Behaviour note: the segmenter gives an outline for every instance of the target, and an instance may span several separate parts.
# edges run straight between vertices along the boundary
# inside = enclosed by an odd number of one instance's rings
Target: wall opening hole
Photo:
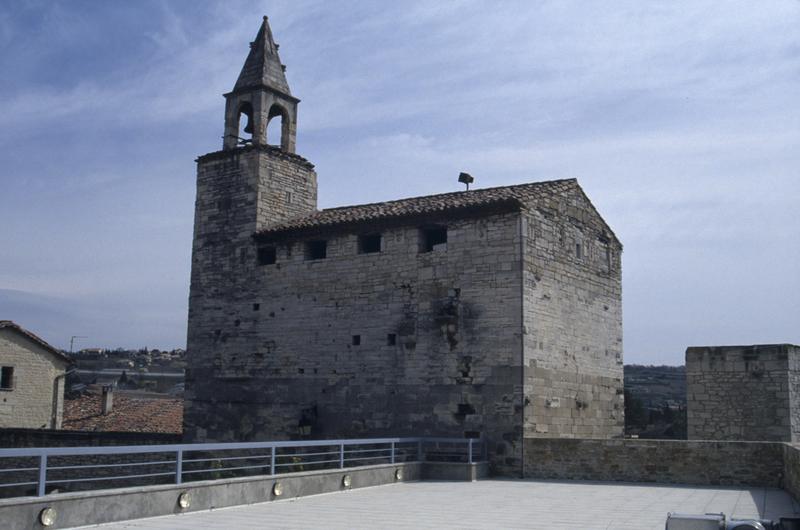
[[[327,241],[321,240],[315,241],[309,241],[306,243],[305,256],[305,260],[314,260],[325,259],[327,256]]]
[[[352,338],[352,345],[357,346],[361,344],[361,336],[359,335],[353,335]]]
[[[429,252],[433,251],[446,250],[447,246],[448,235],[446,226],[429,226],[420,229],[420,252]]]
[[[359,236],[358,246],[359,248],[359,253],[379,253],[382,249],[382,237],[380,233],[376,234],[368,234]]]
[[[253,311],[259,311],[260,309],[260,303],[253,303]]]
[[[276,248],[272,246],[267,246],[265,247],[259,247],[257,251],[257,257],[259,265],[268,265],[275,264],[277,259],[277,255]]]
[[[396,345],[396,334],[392,333],[391,333],[387,335],[387,345],[392,346]]]

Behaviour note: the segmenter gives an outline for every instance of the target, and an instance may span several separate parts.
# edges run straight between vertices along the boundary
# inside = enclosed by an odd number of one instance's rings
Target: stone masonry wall
[[[578,188],[569,196],[545,197],[525,214],[524,289],[525,293],[524,324],[526,409],[524,429],[526,437],[618,437],[622,435],[624,424],[623,387],[621,273],[621,247],[583,193]]]
[[[796,398],[798,394],[798,374],[797,365],[800,348],[788,345],[761,345],[753,346],[691,347],[686,352],[687,402],[688,435],[690,439],[796,441],[800,432]]]
[[[390,435],[488,436],[496,468],[521,468],[521,303],[519,213],[500,213],[481,219],[432,220],[448,224],[448,243],[432,252],[420,252],[420,225],[369,227],[276,242],[277,263],[260,267],[255,259],[256,244],[243,242],[252,234],[253,223],[231,221],[229,237],[213,207],[252,167],[242,163],[240,170],[218,171],[215,162],[199,166],[198,216],[203,226],[197,226],[190,306],[185,423],[184,431],[188,440],[242,441],[301,437],[300,425],[308,425],[310,438],[359,437]],[[382,252],[362,255],[358,249],[358,234],[378,230],[382,233]],[[327,239],[327,258],[306,260],[305,241]],[[239,249],[222,241],[227,237],[243,244]],[[270,211],[265,205],[260,218]]]
[[[796,499],[800,499],[800,445],[785,443],[783,445],[784,466],[782,487],[792,495]]]
[[[0,429],[0,448],[67,447],[154,445],[181,443],[180,434],[120,432],[90,432],[38,429]],[[50,469],[47,475],[49,482],[46,492],[61,492],[168,483],[174,480],[174,476],[157,476],[118,480],[108,480],[109,476],[121,475],[121,470],[130,474],[168,473],[175,468],[174,464],[138,465],[134,468],[121,467],[69,469]],[[144,461],[168,461],[174,458],[174,453],[151,453],[145,454],[75,456],[52,456],[47,460],[50,467],[101,465],[107,464],[140,463]],[[0,473],[0,484],[20,484],[38,481],[39,457],[20,457],[16,458],[0,458],[0,470],[18,470],[13,472]],[[28,495],[35,495],[36,484],[27,484],[16,487],[0,486],[0,498]],[[101,477],[105,480],[66,483],[57,481]],[[130,469],[136,469],[137,473],[130,473]]]
[[[771,442],[652,440],[618,440],[526,438],[524,448],[525,478],[670,483],[706,485],[731,485],[781,487],[784,470],[784,444]]]
[[[14,368],[13,388],[9,390],[0,389],[0,428],[60,428],[63,410],[64,378],[59,378],[56,383],[56,377],[65,373],[66,363],[55,359],[52,354],[34,342],[9,329],[1,329],[0,334],[0,366],[10,366]],[[54,393],[54,383],[58,385]]]
[[[787,348],[789,369],[788,378],[791,431],[792,432],[791,439],[792,442],[800,442],[800,347],[796,346]]]

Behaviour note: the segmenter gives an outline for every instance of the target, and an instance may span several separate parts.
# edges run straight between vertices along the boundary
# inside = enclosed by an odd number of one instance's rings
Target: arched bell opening
[[[239,145],[246,145],[252,143],[254,130],[253,115],[253,108],[250,102],[244,102],[239,106],[238,115],[237,133]]]
[[[284,150],[288,150],[289,130],[289,122],[288,111],[279,105],[275,104],[269,109],[268,118],[266,129],[266,143],[269,145],[277,146]]]

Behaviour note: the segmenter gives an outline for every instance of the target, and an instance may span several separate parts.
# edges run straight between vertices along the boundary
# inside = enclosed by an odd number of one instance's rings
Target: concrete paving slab
[[[169,530],[254,528],[265,529],[300,529],[317,528],[340,529],[365,528],[459,528],[468,529],[491,528],[663,530],[668,511],[697,514],[724,512],[728,517],[777,519],[781,516],[800,516],[800,507],[786,492],[777,489],[682,486],[668,485],[492,479],[475,482],[428,482],[402,483],[282,501],[94,526],[103,530]]]

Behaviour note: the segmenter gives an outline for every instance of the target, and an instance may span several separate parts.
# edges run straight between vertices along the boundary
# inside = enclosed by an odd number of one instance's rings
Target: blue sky
[[[89,335],[78,346],[179,348],[185,341],[196,157],[221,147],[225,92],[232,88],[263,14],[269,15],[293,93],[300,98],[297,151],[317,165],[321,208],[456,190],[458,172],[469,171],[481,187],[575,176],[624,243],[623,283],[626,362],[680,364],[687,345],[800,342],[800,4],[797,0],[648,2],[579,0],[506,2],[223,2],[9,1],[0,6],[0,224],[0,318],[11,318],[60,347],[68,345],[70,335]]]

